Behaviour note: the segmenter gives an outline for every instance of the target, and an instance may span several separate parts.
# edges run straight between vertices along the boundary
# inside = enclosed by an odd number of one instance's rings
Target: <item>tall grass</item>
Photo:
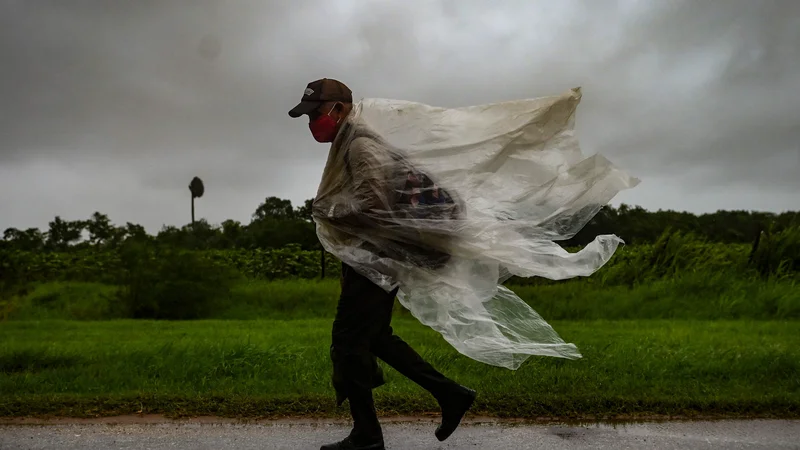
[[[755,244],[750,257],[750,263],[763,276],[776,276],[783,277],[800,272],[800,227],[789,229],[775,234],[767,232],[761,234]]]
[[[548,320],[688,319],[709,320],[734,319],[769,320],[800,320],[800,285],[794,280],[766,280],[743,279],[722,272],[717,274],[687,273],[633,286],[605,286],[589,281],[542,285],[510,286],[518,295]],[[209,317],[228,320],[330,318],[334,316],[339,292],[338,280],[277,280],[273,281],[242,281],[234,284],[229,294],[212,302]],[[102,284],[57,282],[37,285],[26,295],[13,298],[6,314],[7,320],[44,320],[48,319],[95,320],[123,318],[127,316],[115,293],[116,287]],[[398,303],[394,306],[397,316],[411,316]]]
[[[52,282],[35,284],[25,291],[7,299],[0,310],[0,318],[19,320],[42,320],[59,319],[82,320],[101,320],[122,318],[126,316],[118,296],[119,287],[98,283],[76,282]]]
[[[552,285],[511,287],[515,292],[546,319],[573,320],[600,319],[616,320],[621,319],[683,319],[716,320],[730,319],[779,320],[800,319],[800,284],[791,280],[773,280],[761,281],[738,278],[725,273],[688,273],[630,287],[622,286],[603,286],[577,282]]]

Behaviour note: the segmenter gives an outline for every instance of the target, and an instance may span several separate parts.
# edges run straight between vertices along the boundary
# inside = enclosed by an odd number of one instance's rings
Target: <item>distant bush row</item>
[[[146,242],[131,242],[113,251],[88,250],[68,253],[7,251],[0,252],[0,302],[25,295],[36,283],[58,281],[107,283],[118,287],[115,304],[126,318],[189,319],[207,317],[214,302],[230,296],[231,288],[237,280],[313,279],[321,277],[323,256],[320,252],[303,250],[292,246],[275,250],[216,250],[194,251]],[[725,274],[727,279],[796,277],[800,272],[800,230],[790,229],[774,234],[763,234],[754,244],[711,244],[684,233],[666,233],[654,244],[623,247],[598,273],[588,278],[555,282],[538,278],[509,280],[507,284],[521,286],[548,285],[566,283],[586,283],[598,286],[633,287],[655,281],[691,275],[695,279],[718,279],[720,274]],[[339,263],[330,255],[325,255],[325,277],[336,277],[339,273]]]
[[[29,282],[44,281],[81,281],[114,283],[139,265],[155,265],[165,258],[193,258],[245,278],[261,280],[288,279],[309,279],[321,277],[323,273],[323,256],[320,251],[307,251],[291,245],[281,249],[266,250],[249,250],[241,249],[193,251],[152,244],[132,244],[113,251],[90,249],[68,252],[42,252],[0,251],[0,279]],[[793,228],[774,234],[764,234],[752,244],[729,244],[709,243],[692,235],[678,232],[666,233],[653,244],[621,247],[608,264],[590,278],[604,285],[631,285],[677,274],[684,271],[733,271],[743,275],[782,276],[800,272],[800,228]],[[339,261],[330,254],[324,254],[324,272],[326,277],[338,277],[340,270]],[[512,279],[511,284],[548,284],[549,280],[535,279]],[[129,256],[136,249],[136,257]],[[147,258],[138,262],[137,257]]]
[[[0,269],[5,279],[17,279],[31,282],[38,281],[64,281],[115,282],[124,271],[130,269],[130,265],[136,263],[132,258],[124,258],[135,248],[141,251],[147,250],[147,257],[153,260],[168,255],[172,257],[189,255],[217,266],[223,266],[234,271],[242,277],[254,279],[316,278],[322,275],[321,251],[306,251],[292,245],[280,249],[248,250],[241,249],[221,250],[188,250],[150,243],[133,243],[111,251],[89,248],[77,251],[63,252],[44,252],[0,251]],[[333,256],[325,254],[326,277],[339,275],[339,263]]]

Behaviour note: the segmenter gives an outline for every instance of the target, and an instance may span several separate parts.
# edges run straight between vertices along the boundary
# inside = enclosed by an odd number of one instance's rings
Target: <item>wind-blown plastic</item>
[[[573,359],[582,357],[575,345],[564,341],[538,313],[502,284],[512,276],[537,277],[559,280],[591,275],[609,260],[623,240],[614,235],[602,235],[576,253],[567,252],[556,241],[570,239],[618,193],[639,183],[599,154],[585,158],[574,135],[574,115],[581,98],[580,87],[556,96],[450,109],[399,100],[365,99],[355,105],[332,145],[313,206],[318,236],[325,249],[387,291],[398,289],[398,300],[422,323],[436,330],[457,350],[471,359],[515,370],[532,354]]]

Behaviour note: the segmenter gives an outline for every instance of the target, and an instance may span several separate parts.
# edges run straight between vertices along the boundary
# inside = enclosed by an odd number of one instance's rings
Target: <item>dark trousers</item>
[[[393,333],[390,323],[396,292],[388,293],[348,266],[342,265],[342,288],[332,332],[331,358],[333,363],[333,382],[337,397],[337,402],[340,406],[345,399],[349,399],[355,433],[376,436],[381,433],[373,402],[372,389],[384,384],[383,374],[376,360],[378,358],[431,393],[440,402],[459,386],[436,370],[405,342]]]

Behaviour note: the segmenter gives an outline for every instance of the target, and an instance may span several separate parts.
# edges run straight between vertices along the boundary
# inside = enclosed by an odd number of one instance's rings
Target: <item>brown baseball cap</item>
[[[344,84],[339,81],[332,79],[324,78],[319,80],[313,81],[307,85],[302,98],[299,104],[289,111],[289,116],[296,118],[313,111],[325,102],[335,102],[352,103],[352,91]]]

